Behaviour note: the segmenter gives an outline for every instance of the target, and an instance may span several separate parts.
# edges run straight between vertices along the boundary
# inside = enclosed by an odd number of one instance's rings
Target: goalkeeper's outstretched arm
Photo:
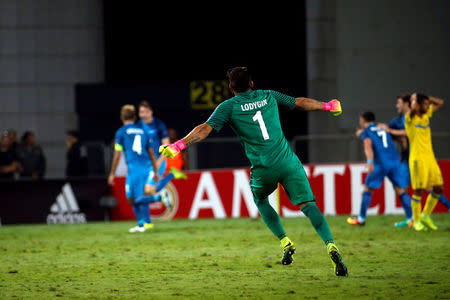
[[[197,126],[187,135],[182,139],[187,147],[188,147],[196,143],[201,141],[207,137],[208,137],[211,132],[213,129],[209,124],[205,123],[202,124]]]
[[[317,100],[309,98],[301,97],[299,97],[294,100],[296,100],[295,107],[301,110],[308,111],[323,110],[324,105],[323,102],[321,102]]]
[[[207,123],[203,123],[203,124],[196,126],[188,135],[172,144],[161,145],[159,150],[163,155],[167,157],[172,158],[186,148],[205,139],[211,132],[213,128]]]
[[[334,115],[336,116],[341,114],[342,112],[341,106],[339,101],[335,99],[331,101],[327,102],[322,102],[314,99],[302,97],[301,97],[294,99],[296,100],[295,107],[301,110],[308,111],[315,111],[320,110],[325,111],[329,111]]]

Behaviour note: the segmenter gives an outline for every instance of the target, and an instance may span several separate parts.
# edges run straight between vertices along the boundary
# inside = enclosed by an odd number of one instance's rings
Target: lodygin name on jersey
[[[246,111],[251,110],[258,108],[260,108],[266,105],[267,105],[267,99],[262,100],[264,101],[258,101],[251,103],[241,104],[241,107],[242,111]]]

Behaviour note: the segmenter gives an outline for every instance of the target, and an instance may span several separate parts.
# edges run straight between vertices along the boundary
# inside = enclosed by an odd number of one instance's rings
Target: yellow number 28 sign
[[[224,100],[231,97],[231,93],[228,88],[228,82],[224,80],[209,80],[205,81],[194,81],[190,82],[190,89],[191,109],[213,109]]]

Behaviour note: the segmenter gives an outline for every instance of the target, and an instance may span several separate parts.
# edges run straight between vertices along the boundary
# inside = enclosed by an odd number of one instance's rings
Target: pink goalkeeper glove
[[[182,139],[181,139],[172,144],[168,144],[162,145],[160,146],[159,151],[161,153],[165,156],[169,158],[173,158],[174,157],[180,152],[186,148],[186,145]]]
[[[342,109],[339,101],[335,99],[332,100],[328,102],[323,102],[323,111],[329,111],[335,116],[337,116],[341,114],[342,113]]]

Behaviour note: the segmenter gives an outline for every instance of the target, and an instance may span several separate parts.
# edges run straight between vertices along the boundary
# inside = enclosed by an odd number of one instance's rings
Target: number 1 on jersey
[[[257,112],[253,117],[253,121],[258,121],[260,127],[264,140],[268,140],[270,138],[266,127],[263,119],[261,111],[257,111]]]

